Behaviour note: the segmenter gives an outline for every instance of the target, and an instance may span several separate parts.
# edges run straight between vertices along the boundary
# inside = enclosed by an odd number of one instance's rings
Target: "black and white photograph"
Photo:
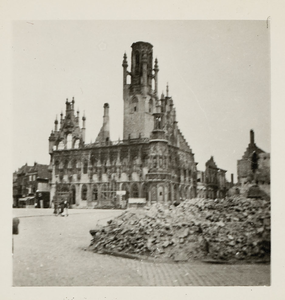
[[[271,214],[272,90],[272,70],[271,17],[261,19],[204,19],[199,20],[183,19],[125,19],[119,20],[81,19],[15,19],[10,22],[11,116],[4,121],[11,131],[10,197],[12,230],[11,241],[11,288],[49,288],[156,287],[181,288],[200,287],[270,288],[272,284],[272,218]]]

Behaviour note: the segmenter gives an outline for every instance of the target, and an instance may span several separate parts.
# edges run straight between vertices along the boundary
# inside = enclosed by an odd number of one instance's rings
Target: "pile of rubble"
[[[140,255],[177,261],[185,261],[195,259],[203,259],[207,258],[223,260],[239,259],[240,260],[269,258],[270,254],[270,201],[251,199],[236,196],[225,199],[193,199],[184,201],[177,207],[171,206],[167,207],[161,204],[157,204],[141,209],[129,209],[117,218],[110,220],[106,226],[98,226],[90,232],[93,237],[89,249],[99,253],[110,252],[116,252]]]

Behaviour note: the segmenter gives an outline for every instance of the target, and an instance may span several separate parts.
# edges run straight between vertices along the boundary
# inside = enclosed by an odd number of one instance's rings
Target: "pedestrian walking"
[[[68,205],[67,201],[64,201],[64,213],[63,211],[62,215],[67,217],[68,215]]]
[[[64,211],[64,201],[61,201],[60,204],[60,209],[59,214],[62,215]]]

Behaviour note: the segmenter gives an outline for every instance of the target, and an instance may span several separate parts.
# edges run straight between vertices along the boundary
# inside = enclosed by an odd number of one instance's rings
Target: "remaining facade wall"
[[[205,171],[198,171],[197,180],[197,194],[198,198],[213,198],[211,199],[219,198],[223,198],[226,196],[227,188],[227,183],[225,175],[226,171],[217,167],[213,157],[212,157],[205,163]]]
[[[262,184],[270,184],[270,154],[264,152],[261,148],[257,147],[254,141],[254,133],[252,129],[250,132],[250,142],[241,160],[238,160],[237,164],[238,182],[239,184],[243,185],[247,183],[258,182]]]

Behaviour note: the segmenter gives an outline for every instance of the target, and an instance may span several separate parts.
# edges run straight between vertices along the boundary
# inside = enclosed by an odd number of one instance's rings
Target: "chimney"
[[[252,130],[250,130],[250,144],[254,144],[254,131]]]

